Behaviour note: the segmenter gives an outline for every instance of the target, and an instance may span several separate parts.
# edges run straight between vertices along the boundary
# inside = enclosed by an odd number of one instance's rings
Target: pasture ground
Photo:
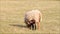
[[[46,1],[42,0],[0,0],[0,34],[60,34],[60,1],[58,0],[59,1],[55,0],[56,1],[52,0],[44,0]],[[25,24],[24,21],[24,14],[27,10],[28,11],[33,9],[39,9],[42,13],[43,17],[41,18],[43,18],[41,23],[40,24],[40,31],[36,30],[29,30],[28,27],[27,29]]]

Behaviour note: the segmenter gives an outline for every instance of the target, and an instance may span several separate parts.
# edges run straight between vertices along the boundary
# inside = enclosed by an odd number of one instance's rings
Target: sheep
[[[37,10],[32,10],[25,13],[25,18],[24,19],[26,20],[24,20],[28,28],[35,30],[38,29],[40,30],[40,23],[42,20],[42,15],[40,11],[36,9]]]

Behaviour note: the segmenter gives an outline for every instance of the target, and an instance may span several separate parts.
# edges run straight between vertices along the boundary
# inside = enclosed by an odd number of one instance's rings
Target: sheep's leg
[[[38,30],[40,30],[40,22],[37,23]]]
[[[39,31],[40,29],[40,23],[38,22],[36,22],[36,27]]]
[[[36,29],[36,24],[33,24],[34,28],[35,31]]]
[[[32,24],[30,28],[31,28],[31,31],[33,29]]]
[[[35,30],[35,26],[36,25],[32,24],[32,30]]]
[[[36,29],[38,29],[37,25],[37,21],[36,24]]]

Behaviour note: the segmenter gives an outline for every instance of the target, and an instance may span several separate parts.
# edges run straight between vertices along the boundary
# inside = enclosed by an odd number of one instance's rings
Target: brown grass
[[[33,0],[12,0],[14,1],[10,0],[0,0],[0,33],[3,34],[30,34],[28,33],[33,34],[33,33],[36,34],[41,34],[39,33],[44,34],[59,34],[60,32],[60,1],[47,1]],[[27,29],[25,24],[24,21],[24,13],[29,10],[33,10],[31,9],[38,9],[42,12],[43,16],[43,20],[40,24],[40,31],[36,30],[37,31],[33,30],[35,31],[29,30],[28,27]]]

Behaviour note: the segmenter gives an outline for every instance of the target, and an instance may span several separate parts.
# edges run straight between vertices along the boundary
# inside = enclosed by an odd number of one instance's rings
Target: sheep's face
[[[35,24],[35,20],[30,20],[29,24],[30,23],[31,24]]]

